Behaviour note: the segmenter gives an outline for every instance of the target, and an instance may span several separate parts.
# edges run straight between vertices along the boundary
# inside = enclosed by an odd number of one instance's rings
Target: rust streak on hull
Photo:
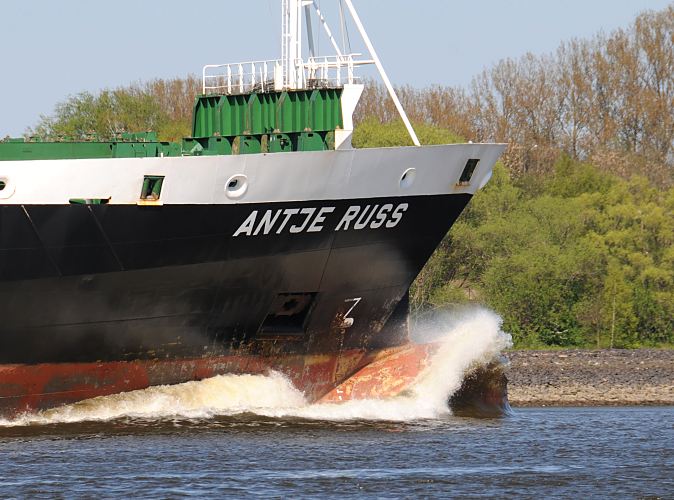
[[[354,349],[333,355],[294,355],[269,357],[249,355],[244,356],[238,355],[180,360],[155,360],[123,362],[88,363],[62,363],[27,365],[0,365],[0,415],[9,416],[19,413],[46,409],[100,396],[142,389],[152,386],[176,384],[203,379],[222,374],[265,374],[272,370],[282,373],[288,377],[295,387],[302,391],[309,402],[315,401],[339,384],[345,375],[339,373],[339,364],[344,362],[358,370],[371,361],[376,354]]]
[[[147,388],[151,386],[168,385],[200,380],[223,374],[266,374],[273,370],[284,374],[309,402],[336,403],[361,399],[381,399],[395,397],[405,393],[429,366],[440,344],[431,343],[416,345],[412,344],[373,351],[353,349],[330,355],[289,355],[285,356],[237,355],[180,360],[159,360],[95,363],[67,363],[0,366],[0,416],[10,417],[19,413],[42,410],[73,403],[86,399]],[[447,402],[456,414],[472,416],[495,416],[509,413],[505,376],[499,362],[468,372],[461,388]]]
[[[338,402],[356,399],[377,399],[394,397],[399,395],[409,388],[422,372],[429,366],[432,356],[438,349],[439,344],[430,344],[414,345],[410,344],[401,348],[384,350],[379,352],[371,363],[364,367],[325,395],[319,401],[324,402]]]

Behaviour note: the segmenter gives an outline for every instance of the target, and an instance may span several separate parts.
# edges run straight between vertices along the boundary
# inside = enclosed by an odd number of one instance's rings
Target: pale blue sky
[[[198,73],[204,64],[275,58],[279,56],[279,0],[266,0],[191,2],[172,0],[7,0],[0,3],[0,42],[2,62],[0,101],[0,136],[19,135],[37,122],[40,114],[49,114],[56,103],[75,93],[122,85],[138,80]],[[393,83],[421,86],[437,83],[447,85],[468,85],[473,76],[502,58],[519,56],[527,52],[542,53],[553,51],[561,41],[626,26],[643,10],[665,8],[672,0],[472,0],[353,0]],[[337,32],[338,22],[331,0],[319,0]],[[352,26],[350,32],[353,48],[362,49],[358,34]],[[320,48],[327,48],[328,42],[322,38]]]

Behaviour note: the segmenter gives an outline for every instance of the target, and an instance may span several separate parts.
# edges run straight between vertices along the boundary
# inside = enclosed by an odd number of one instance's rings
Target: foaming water
[[[0,425],[8,426],[82,422],[80,421],[103,421],[126,417],[146,418],[157,419],[178,417],[192,419],[205,419],[220,415],[229,415],[253,412],[269,408],[286,406],[299,407],[306,404],[303,395],[281,374],[273,372],[268,375],[221,375],[199,381],[188,382],[175,385],[159,386],[85,400],[77,403],[33,414],[26,414],[12,420],[0,420]]]
[[[434,418],[449,414],[447,400],[460,386],[465,372],[474,366],[488,363],[511,344],[510,336],[501,331],[501,320],[495,313],[482,309],[473,309],[434,320],[433,324],[425,324],[419,330],[423,341],[433,340],[443,343],[427,369],[404,395],[388,399],[357,400],[340,403],[309,404],[298,390],[281,374],[274,372],[267,375],[222,375],[196,382],[191,382],[170,386],[160,386],[119,394],[91,399],[67,406],[37,413],[24,415],[12,420],[0,420],[0,426],[18,426],[113,420],[124,417],[151,419],[184,418],[191,419],[207,419],[215,417],[250,413],[273,418],[297,418],[334,421],[353,420],[372,420],[405,421]]]
[[[387,399],[353,400],[341,403],[315,404],[296,409],[280,408],[271,408],[263,411],[265,416],[282,417],[291,416],[322,420],[348,420],[352,419],[402,421],[435,418],[450,414],[447,402],[449,398],[459,387],[467,370],[478,365],[485,365],[497,357],[506,348],[511,346],[511,336],[501,331],[501,318],[493,312],[483,309],[473,309],[460,312],[456,315],[436,318],[432,323],[425,324],[417,337],[418,341],[439,341],[442,345],[431,361],[429,368],[421,374],[405,395]]]

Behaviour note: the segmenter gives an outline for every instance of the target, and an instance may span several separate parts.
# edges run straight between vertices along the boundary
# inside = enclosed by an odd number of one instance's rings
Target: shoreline
[[[509,351],[505,355],[508,360],[506,371],[508,379],[508,395],[510,404],[514,407],[551,406],[674,406],[674,350],[644,349],[627,350],[617,349],[579,350],[556,350],[552,351],[534,350]]]

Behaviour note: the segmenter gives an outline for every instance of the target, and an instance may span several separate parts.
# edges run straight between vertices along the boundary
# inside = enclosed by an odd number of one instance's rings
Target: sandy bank
[[[578,406],[601,405],[674,405],[674,350],[641,349],[637,350],[575,350],[553,351],[513,351],[506,354],[511,364],[508,368],[508,390],[511,406]]]

